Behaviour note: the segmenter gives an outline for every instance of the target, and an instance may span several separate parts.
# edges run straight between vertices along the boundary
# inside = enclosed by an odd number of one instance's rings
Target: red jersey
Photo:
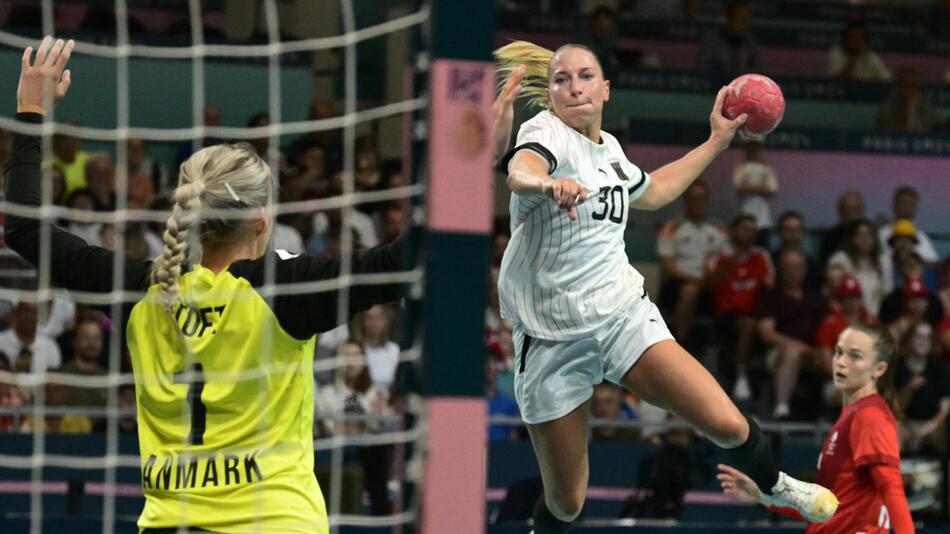
[[[842,311],[838,303],[831,301],[829,305],[830,312],[824,319],[816,335],[815,345],[820,348],[834,348],[837,342],[839,335],[850,325],[849,321]],[[872,322],[873,319],[863,306],[860,308],[859,320],[864,323]]]
[[[737,260],[726,276],[714,289],[714,304],[716,316],[720,316],[727,313],[736,313],[742,315],[752,315],[756,307],[759,294],[764,286],[764,282],[773,275],[774,270],[771,258],[765,249],[754,246],[746,258]],[[714,271],[734,254],[730,251],[716,254],[710,258],[709,265],[710,270]]]
[[[893,483],[899,485],[900,498],[890,495],[890,507],[885,504],[885,497],[879,489],[881,482],[872,475],[872,470],[882,465],[894,470],[900,465],[897,422],[882,396],[873,394],[845,407],[824,443],[818,460],[819,484],[831,490],[839,500],[839,508],[832,518],[822,523],[809,523],[806,534],[889,534],[893,517],[897,534],[914,532],[898,471]],[[790,509],[777,509],[787,513]]]

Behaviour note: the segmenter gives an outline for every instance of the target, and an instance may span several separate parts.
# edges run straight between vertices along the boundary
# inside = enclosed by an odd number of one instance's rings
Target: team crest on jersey
[[[619,178],[623,181],[629,181],[629,177],[625,174],[619,161],[611,161],[610,164],[616,173]]]

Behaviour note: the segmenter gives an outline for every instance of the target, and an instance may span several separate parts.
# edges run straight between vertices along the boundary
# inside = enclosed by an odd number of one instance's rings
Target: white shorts
[[[601,383],[604,379],[619,384],[624,375],[648,348],[661,341],[673,338],[655,304],[644,294],[643,298],[637,299],[625,310],[584,338],[564,341],[550,341],[527,336],[521,324],[514,324],[513,339],[517,353],[516,357],[515,394],[524,421],[529,424],[537,424],[557,419],[569,413],[591,397],[594,385]]]

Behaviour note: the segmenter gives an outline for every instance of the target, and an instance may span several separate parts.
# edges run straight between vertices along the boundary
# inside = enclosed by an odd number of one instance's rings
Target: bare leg
[[[546,504],[551,513],[559,520],[567,522],[573,521],[580,513],[585,500],[589,474],[587,442],[588,418],[590,399],[566,415],[553,421],[527,426],[541,471]]]
[[[633,367],[626,372],[622,379],[622,384],[648,402],[674,413],[721,447],[733,448],[745,443],[749,433],[749,426],[745,418],[710,373],[675,341],[664,340],[648,348]]]

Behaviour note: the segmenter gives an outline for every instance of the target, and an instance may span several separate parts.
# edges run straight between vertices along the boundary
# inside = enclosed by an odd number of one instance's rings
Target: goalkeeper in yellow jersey
[[[114,324],[124,326],[135,378],[141,469],[145,506],[137,525],[144,532],[174,532],[178,527],[210,532],[327,533],[329,528],[325,502],[313,472],[313,361],[315,334],[336,327],[340,290],[281,292],[268,300],[259,291],[267,281],[279,285],[338,278],[342,260],[265,252],[274,222],[270,212],[278,187],[265,162],[246,144],[222,144],[201,149],[182,164],[164,239],[164,253],[153,262],[122,258],[121,287],[114,287],[115,252],[86,244],[82,239],[50,223],[50,253],[40,254],[41,221],[8,213],[5,226],[7,244],[29,262],[49,271],[55,284],[70,290],[105,293],[117,288],[142,294],[136,302],[126,303]],[[70,73],[65,68],[74,44],[46,37],[36,51],[25,49],[17,97],[17,121],[37,124],[70,87]],[[35,207],[41,204],[41,147],[37,136],[16,135],[12,154],[5,166],[7,201]],[[402,237],[391,244],[352,254],[352,273],[390,272],[402,270]],[[400,284],[351,286],[346,297],[351,314],[401,297]]]

